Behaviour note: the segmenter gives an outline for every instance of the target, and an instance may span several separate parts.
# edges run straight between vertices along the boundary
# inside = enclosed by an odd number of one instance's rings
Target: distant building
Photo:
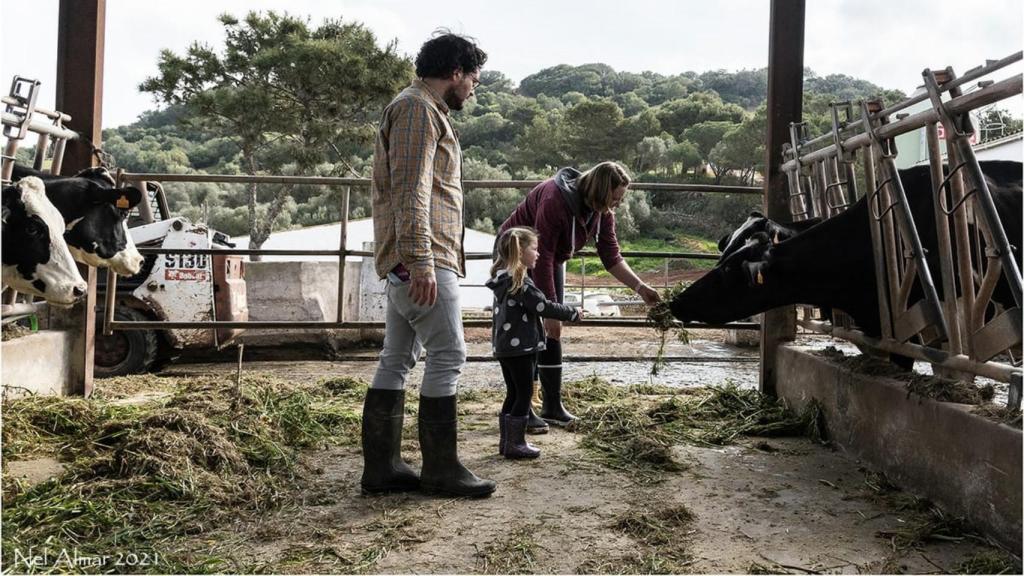
[[[1007,160],[1020,161],[1024,160],[1023,132],[1018,132],[973,145],[978,160]],[[900,135],[895,138],[898,155],[895,160],[898,169],[903,169],[929,162],[928,148],[925,127]],[[971,111],[971,119],[975,129],[975,134],[981,136],[985,127],[979,125],[979,118],[989,107]],[[926,100],[901,111],[912,115],[931,108],[931,100]],[[940,124],[940,140],[939,144],[944,160],[946,157],[945,138]],[[912,96],[917,96],[926,93],[925,87],[920,87]],[[998,107],[1006,107],[1001,101],[994,106]]]
[[[261,248],[269,249],[337,250],[339,246],[340,238],[340,222],[291,230],[274,232]],[[489,289],[483,286],[489,277],[491,261],[487,260],[466,260],[466,277],[460,280],[462,287],[462,307],[469,309],[481,309],[492,304],[493,296]],[[373,242],[373,222],[371,218],[348,221],[346,248],[351,251],[365,250],[364,245]],[[491,253],[495,239],[494,235],[467,228],[465,232],[465,252],[470,253]],[[337,258],[333,256],[264,256],[262,261],[313,261],[336,262]],[[239,248],[249,248],[249,236],[240,236],[232,238]],[[363,256],[348,256],[346,261],[353,262],[363,261]]]

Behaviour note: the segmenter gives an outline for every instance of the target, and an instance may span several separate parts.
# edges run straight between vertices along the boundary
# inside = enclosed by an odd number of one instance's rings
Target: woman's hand
[[[636,288],[635,290],[638,294],[648,306],[654,306],[661,302],[661,297],[657,290],[651,287],[645,283],[641,282]]]

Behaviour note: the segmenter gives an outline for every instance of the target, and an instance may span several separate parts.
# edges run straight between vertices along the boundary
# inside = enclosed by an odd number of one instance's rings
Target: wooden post
[[[60,0],[59,11],[56,87],[56,109],[71,116],[68,126],[83,137],[67,144],[61,169],[62,174],[68,175],[93,165],[93,156],[90,142],[97,146],[101,145],[103,68],[105,30],[105,0]],[[72,353],[71,386],[69,393],[88,396],[92,393],[94,350],[96,290],[96,268],[80,266],[83,278],[88,282],[88,296],[66,316],[68,323],[64,326],[75,334]]]
[[[766,217],[787,223],[792,220],[788,204],[788,187],[785,173],[781,172],[782,156],[782,145],[789,140],[789,123],[801,120],[805,6],[805,0],[771,0],[767,108],[768,115],[765,171],[764,205]],[[795,307],[788,306],[768,311],[763,315],[761,331],[761,351],[760,389],[763,394],[776,395],[776,353],[780,342],[795,339]]]

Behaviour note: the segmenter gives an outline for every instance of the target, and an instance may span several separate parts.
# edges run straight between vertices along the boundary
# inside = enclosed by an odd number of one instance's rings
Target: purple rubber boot
[[[539,457],[542,451],[526,442],[525,436],[525,432],[528,416],[517,417],[510,415],[506,415],[505,418],[506,437],[504,453],[505,457],[511,459],[530,459]]]

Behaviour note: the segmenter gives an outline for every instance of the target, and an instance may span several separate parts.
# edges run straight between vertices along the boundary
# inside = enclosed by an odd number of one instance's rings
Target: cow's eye
[[[28,222],[26,228],[26,233],[31,237],[39,237],[43,235],[44,231],[43,227],[33,222]]]

